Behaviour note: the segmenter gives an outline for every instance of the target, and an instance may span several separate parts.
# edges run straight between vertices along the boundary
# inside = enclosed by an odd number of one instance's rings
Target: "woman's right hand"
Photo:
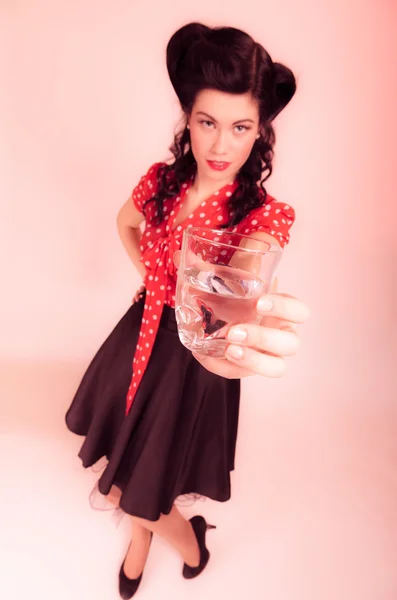
[[[256,306],[256,313],[262,317],[260,324],[243,324],[232,327],[226,336],[230,344],[226,353],[226,360],[203,355],[193,354],[197,360],[204,368],[213,373],[228,379],[239,379],[256,374],[272,378],[284,375],[286,368],[284,358],[295,354],[299,346],[299,339],[296,332],[296,326],[305,322],[309,316],[309,309],[306,304],[294,297],[287,294],[273,293],[260,298]]]
[[[145,285],[141,285],[141,286],[137,291],[133,299],[132,305],[139,301],[144,294],[145,292]]]

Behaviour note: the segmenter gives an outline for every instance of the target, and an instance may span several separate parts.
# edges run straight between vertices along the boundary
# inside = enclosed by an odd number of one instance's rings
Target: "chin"
[[[207,168],[206,172],[209,178],[216,181],[221,181],[225,179],[226,178],[230,177],[230,173],[229,170],[221,171],[215,171],[210,168]]]

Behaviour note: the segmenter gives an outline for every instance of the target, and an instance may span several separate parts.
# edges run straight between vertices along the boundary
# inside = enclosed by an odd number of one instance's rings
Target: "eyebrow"
[[[202,111],[199,111],[195,114],[200,115],[202,115],[208,118],[212,121],[216,123],[217,123],[217,120],[211,116],[209,114]],[[244,122],[250,122],[254,124],[256,122],[255,121],[249,118],[244,118],[246,119],[241,119],[233,123],[233,125],[237,125]]]

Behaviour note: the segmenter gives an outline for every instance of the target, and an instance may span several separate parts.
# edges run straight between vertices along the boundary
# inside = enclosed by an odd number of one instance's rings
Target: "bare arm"
[[[237,250],[228,264],[232,266],[255,273],[260,271],[261,261],[260,257],[250,255],[249,253],[244,252],[240,252]],[[280,246],[279,240],[266,232],[259,231],[251,234],[250,238],[244,238],[239,247],[259,250],[264,250],[263,242],[276,246]],[[278,281],[275,276],[270,293],[276,293],[278,286]]]
[[[270,244],[277,245],[275,246],[280,246],[279,240],[271,235],[265,232],[259,231],[261,232],[257,232],[252,236],[254,237],[261,241],[267,242]],[[276,293],[278,288],[278,281],[277,277],[274,277],[273,285],[272,286],[271,293]]]
[[[143,279],[146,277],[146,270],[140,259],[141,258],[140,245],[141,234],[140,227],[144,220],[144,216],[137,210],[131,198],[129,198],[120,209],[117,216],[117,226],[119,235],[125,249],[129,257]]]

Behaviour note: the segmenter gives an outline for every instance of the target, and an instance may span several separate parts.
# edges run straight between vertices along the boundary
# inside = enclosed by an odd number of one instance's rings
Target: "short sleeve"
[[[258,231],[263,231],[278,239],[281,247],[283,248],[290,242],[290,229],[295,220],[295,212],[293,208],[287,204],[278,201],[268,195],[266,204],[250,213],[248,217],[243,221],[242,226],[241,233],[249,234]]]
[[[139,212],[143,213],[145,203],[156,194],[158,186],[157,179],[158,169],[165,164],[163,163],[156,163],[150,167],[150,168],[145,175],[142,176],[139,182],[132,192],[131,198],[135,206]]]

